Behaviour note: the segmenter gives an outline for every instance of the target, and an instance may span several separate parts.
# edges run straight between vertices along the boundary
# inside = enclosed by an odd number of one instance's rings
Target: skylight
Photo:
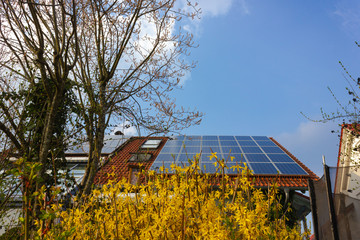
[[[159,146],[162,140],[160,139],[149,139],[151,140],[146,140],[144,144],[140,147],[143,149],[157,149]]]

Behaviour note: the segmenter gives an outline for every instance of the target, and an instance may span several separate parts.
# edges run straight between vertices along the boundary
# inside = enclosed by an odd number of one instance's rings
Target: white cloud
[[[356,0],[342,0],[337,3],[335,7],[335,11],[332,13],[335,15],[339,17],[340,17],[342,25],[345,31],[352,35],[356,37],[360,37],[360,34],[358,26],[360,25],[360,14],[359,16],[360,8],[360,3]]]
[[[250,11],[247,3],[246,0],[240,0],[240,6],[243,14],[248,15],[250,14]]]
[[[213,17],[226,14],[230,9],[232,2],[232,0],[199,0],[198,3],[204,17],[208,15]],[[245,0],[241,0],[241,2],[245,2]]]
[[[201,35],[201,24],[203,19],[209,17],[216,17],[227,14],[230,10],[233,4],[233,0],[195,0],[191,3],[197,2],[196,9],[200,9],[201,15],[200,13],[200,18],[196,17],[186,25],[185,25],[183,29],[196,35]],[[181,0],[178,4],[178,8],[185,10],[187,12],[192,12],[193,8],[188,5],[188,0]],[[250,13],[248,5],[246,0],[240,0],[239,2],[242,13],[246,15]]]
[[[339,137],[337,133],[331,133],[332,130],[336,131],[341,129],[336,123],[317,123],[308,121],[310,122],[302,122],[293,132],[285,132],[275,137],[275,139],[293,154],[309,168],[321,177],[323,173],[322,160],[322,155],[325,156],[327,164],[331,166],[336,166],[337,162]]]

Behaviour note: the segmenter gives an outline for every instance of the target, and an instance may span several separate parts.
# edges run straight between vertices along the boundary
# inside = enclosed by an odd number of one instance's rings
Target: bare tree
[[[70,85],[69,74],[78,59],[77,40],[77,15],[78,7],[76,1],[66,0],[44,0],[40,1],[30,0],[19,1],[11,0],[0,0],[0,48],[1,52],[0,67],[0,88],[1,92],[0,105],[0,129],[12,143],[12,151],[17,153],[24,163],[31,162],[40,163],[41,167],[37,168],[36,181],[24,191],[24,195],[31,196],[33,192],[38,191],[45,183],[46,170],[54,168],[49,161],[50,154],[54,149],[54,144],[63,133],[55,128],[63,127],[66,117],[63,113],[68,91]],[[31,222],[30,215],[32,211],[35,217],[39,215],[39,209],[34,199],[25,203],[25,238],[29,238],[29,230]],[[23,181],[30,180],[22,176]],[[27,204],[34,204],[31,209]]]
[[[98,0],[100,1],[83,1],[84,10],[79,17],[79,33],[81,37],[79,41],[80,57],[73,74],[78,86],[78,97],[82,107],[81,116],[84,121],[85,129],[90,148],[88,162],[85,174],[81,184],[82,193],[89,194],[99,165],[105,131],[109,124],[110,120],[116,116],[123,121],[129,121],[140,129],[146,130],[151,134],[167,133],[173,131],[179,131],[184,128],[200,122],[202,114],[182,108],[177,109],[174,101],[169,94],[174,88],[179,87],[180,79],[196,65],[187,62],[185,56],[189,55],[188,49],[194,47],[193,36],[181,28],[181,19],[197,17],[198,11],[186,12],[175,8],[175,0],[161,1],[146,0],[118,1]]]

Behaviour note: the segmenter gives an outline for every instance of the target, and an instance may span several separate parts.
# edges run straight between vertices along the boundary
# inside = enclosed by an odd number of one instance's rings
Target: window
[[[152,155],[148,153],[135,153],[134,155],[133,153],[129,160],[129,162],[144,162],[148,161],[151,157]]]
[[[150,140],[146,140],[144,144],[140,147],[143,149],[157,149],[159,146],[162,140],[160,139],[152,139]]]
[[[130,182],[132,185],[136,185],[137,183],[138,182],[140,169],[138,168],[132,167],[134,168],[130,168]]]

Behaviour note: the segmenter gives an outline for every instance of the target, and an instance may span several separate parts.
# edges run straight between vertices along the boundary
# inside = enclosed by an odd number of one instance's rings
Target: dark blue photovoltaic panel
[[[207,141],[208,140],[218,140],[218,137],[216,136],[203,136],[203,140]]]
[[[269,158],[274,162],[285,162],[294,163],[294,160],[287,155],[285,154],[268,154]]]
[[[235,140],[233,141],[222,141],[221,139],[221,145],[224,146],[238,146],[238,144]]]
[[[246,153],[263,153],[259,147],[242,147],[243,152]]]
[[[175,136],[174,139],[182,141],[185,139],[185,136]]]
[[[280,170],[282,174],[291,174],[307,175],[307,174],[298,164],[294,163],[275,163],[276,167]]]
[[[172,147],[164,147],[161,151],[161,153],[178,153],[180,151],[181,147],[182,146],[176,146]]]
[[[236,161],[248,162],[250,169],[254,169],[254,174],[277,174],[279,170],[279,174],[308,174],[294,160],[279,147],[267,137],[263,136],[179,136],[174,138],[179,140],[168,140],[158,156],[155,160],[151,169],[155,170],[155,168],[161,166],[164,162],[168,168],[173,161],[175,155],[176,164],[184,163],[188,164],[189,158],[192,159],[196,154],[201,152],[200,163],[208,166],[207,172],[214,172],[216,169],[213,164],[216,160],[210,160],[211,152],[217,153],[218,159],[225,159],[228,165],[233,166]],[[231,162],[229,156],[235,157],[234,162]],[[227,173],[233,173],[232,171],[226,170]]]
[[[251,168],[253,169],[253,173],[256,174],[278,174],[278,172],[274,166],[270,163],[250,163]]]
[[[262,147],[262,149],[263,149],[265,153],[285,153],[278,147]]]
[[[219,139],[222,140],[233,140],[234,142],[235,138],[232,136],[219,136]]]
[[[188,141],[184,141],[184,145],[187,147],[188,146],[200,146],[201,141],[194,141],[196,140],[192,141],[186,140]]]
[[[155,172],[160,172],[160,167],[165,166],[163,167],[168,169],[168,172],[172,172],[171,169],[171,164],[173,163],[168,162],[164,163],[160,163],[154,162],[150,169],[153,170],[157,171]]]
[[[216,153],[215,152],[219,153],[220,152],[220,148],[219,146],[209,147],[204,147],[203,145],[202,149],[202,153],[205,154],[211,154],[212,152]]]
[[[180,154],[178,158],[178,162],[188,162],[189,160],[189,159],[193,160],[195,155],[197,154],[192,154],[188,153],[190,154]]]
[[[172,162],[176,161],[176,158],[178,154],[159,154],[156,160],[156,162],[161,162],[159,163],[166,162]]]
[[[204,141],[202,142],[202,146],[219,146],[219,141],[211,140],[213,141]]]
[[[232,162],[236,163],[236,162],[240,163],[241,162],[246,162],[245,158],[244,158],[243,154],[230,154],[230,156],[225,154],[225,161],[226,159],[228,163]],[[233,157],[233,161],[231,161],[231,157]]]
[[[200,146],[184,146],[182,152],[183,153],[200,153]]]
[[[270,162],[270,161],[266,156],[265,154],[245,154],[245,156],[249,163],[250,162]]]
[[[277,145],[273,142],[269,140],[270,141],[256,141],[257,143],[260,147],[265,146],[272,147],[276,147]]]
[[[253,136],[251,137],[255,140],[269,140],[269,138],[265,136]]]
[[[186,167],[191,165],[190,164],[189,161],[185,160],[187,161],[179,161],[175,164],[182,167]]]
[[[249,136],[235,136],[235,137],[238,141],[247,140],[251,140],[253,139]]]
[[[222,146],[222,151],[224,154],[225,155],[229,154],[231,150],[231,154],[234,153],[242,153],[241,149],[239,147],[233,146]]]
[[[257,146],[257,144],[253,141],[239,141],[239,145],[242,146]]]
[[[167,141],[164,147],[166,147],[179,146],[183,145],[183,141],[174,140],[170,140],[168,141]]]
[[[213,163],[204,163],[200,165],[201,169],[202,172],[207,173],[215,173],[217,169],[217,167],[215,167]]]
[[[201,140],[201,136],[186,136],[186,139],[184,140],[190,140],[194,141],[195,140],[199,140],[200,141]]]

